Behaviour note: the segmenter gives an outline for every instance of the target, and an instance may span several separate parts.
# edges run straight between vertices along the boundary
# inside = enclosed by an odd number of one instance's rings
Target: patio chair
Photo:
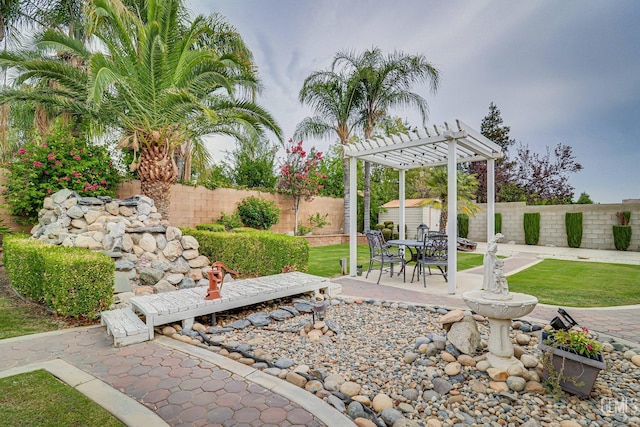
[[[380,230],[371,230],[366,232],[366,235],[370,251],[370,259],[369,266],[366,277],[367,278],[373,267],[373,262],[380,262],[380,273],[377,282],[378,285],[385,265],[389,263],[391,276],[393,276],[393,270],[394,264],[401,264],[401,270],[404,274],[404,279],[406,282],[406,272],[404,267],[405,263],[404,255],[401,253],[397,253],[391,252]]]
[[[421,271],[423,275],[423,282],[425,288],[426,286],[426,275],[427,269],[431,275],[431,266],[436,267],[439,269],[445,280],[447,283],[448,249],[448,239],[446,235],[438,234],[438,235],[424,236],[424,247],[420,249],[414,270],[412,276],[412,283],[417,269],[418,279],[419,279]]]

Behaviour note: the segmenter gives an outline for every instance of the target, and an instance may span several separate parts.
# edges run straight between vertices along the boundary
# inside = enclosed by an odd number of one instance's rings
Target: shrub
[[[630,211],[625,211],[621,212],[617,212],[616,215],[617,219],[618,217],[619,225],[623,226],[628,225],[630,221],[631,213]]]
[[[579,248],[581,245],[582,236],[583,232],[582,221],[582,212],[567,212],[565,215],[565,225],[567,237],[567,242],[569,247],[575,248]]]
[[[107,255],[80,248],[55,246],[36,240],[31,240],[22,235],[13,235],[6,238],[4,244],[4,260],[11,283],[24,296],[53,308],[58,313],[65,316],[95,318],[100,311],[106,309],[112,303],[115,266],[113,260]]]
[[[382,234],[385,240],[387,241],[392,239],[392,229],[388,228],[384,228],[382,231]]]
[[[386,228],[384,224],[376,224],[374,228],[376,230],[380,230],[380,231]]]
[[[494,224],[494,230],[495,234],[502,233],[502,217],[501,213],[495,213],[494,219],[495,217]]]
[[[242,200],[238,206],[238,210],[240,217],[245,225],[257,229],[268,230],[280,220],[280,209],[274,201],[266,200],[251,196]]]
[[[630,245],[631,242],[632,230],[631,226],[627,225],[614,225],[613,228],[614,244],[616,249],[626,251]]]
[[[3,166],[8,170],[6,188],[3,194],[9,208],[9,213],[18,217],[20,221],[26,224],[37,222],[39,212],[45,197],[64,188],[72,190],[83,196],[94,196],[103,195],[114,196],[116,187],[120,181],[120,176],[113,164],[106,147],[88,144],[82,136],[75,133],[72,127],[57,124],[44,141],[30,141],[13,154],[13,160]]]
[[[199,224],[194,227],[198,230],[216,232],[222,232],[226,231],[225,225],[221,224]]]
[[[458,233],[459,237],[463,238],[467,238],[469,229],[469,218],[467,214],[458,214],[457,217],[457,223]]]
[[[534,213],[525,213],[523,223],[524,227],[525,239],[525,243],[529,245],[537,245],[539,241],[540,229],[540,215],[539,211]]]
[[[394,222],[392,221],[384,221],[384,227],[389,229],[393,229],[394,227]]]
[[[222,211],[220,219],[218,219],[216,223],[224,225],[225,229],[229,231],[235,228],[242,227],[243,225],[242,221],[238,213],[236,212],[230,215],[228,215]]]
[[[206,256],[212,261],[222,261],[230,268],[238,272],[245,277],[270,275],[280,273],[285,269],[289,270],[294,269],[301,271],[306,271],[309,257],[309,245],[305,239],[264,231],[252,230],[251,232],[235,233],[224,232],[219,233],[183,228],[183,234],[195,237],[200,245],[199,250],[201,254]]]

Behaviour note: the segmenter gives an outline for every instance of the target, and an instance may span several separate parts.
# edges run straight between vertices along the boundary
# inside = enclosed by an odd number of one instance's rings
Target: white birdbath
[[[462,297],[466,304],[475,312],[488,318],[490,326],[490,332],[488,346],[489,353],[487,359],[493,367],[506,370],[510,365],[522,363],[514,357],[513,345],[509,335],[512,319],[525,316],[533,310],[538,302],[536,297],[526,294],[509,292],[503,269],[503,262],[496,257],[497,243],[503,236],[498,233],[489,244],[487,253],[484,259],[485,272],[483,286],[483,290],[476,290],[464,292]]]

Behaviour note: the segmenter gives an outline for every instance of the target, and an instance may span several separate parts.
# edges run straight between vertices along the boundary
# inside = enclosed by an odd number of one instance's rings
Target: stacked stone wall
[[[515,203],[495,203],[495,213],[502,213],[502,233],[505,237],[504,241],[512,241],[518,244],[524,244],[524,229],[523,222],[525,213],[534,212],[540,212],[540,236],[539,245],[543,246],[547,245],[561,247],[568,247],[565,223],[565,212],[583,212],[583,235],[581,247],[591,249],[615,250],[612,230],[614,225],[618,225],[617,212],[630,211],[631,215],[632,238],[629,251],[640,251],[640,203],[569,205],[532,206],[522,202]],[[469,220],[469,239],[479,241],[486,241],[486,204],[479,204],[481,211]]]
[[[116,269],[114,288],[115,293],[156,293],[208,284],[206,272],[210,267],[209,258],[199,254],[197,240],[191,236],[183,236],[181,231],[161,218],[152,199],[138,195],[123,200],[106,197],[81,197],[69,190],[62,190],[44,199],[43,208],[39,213],[39,223],[31,231],[32,237],[52,244],[85,248],[105,253],[114,259]]]

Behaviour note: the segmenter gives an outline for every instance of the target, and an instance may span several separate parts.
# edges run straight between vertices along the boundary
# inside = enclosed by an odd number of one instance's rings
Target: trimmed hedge
[[[260,230],[244,231],[239,233],[231,232],[211,232],[182,227],[183,234],[193,236],[199,243],[200,254],[207,256],[212,262],[220,261],[244,277],[278,274],[293,269],[300,271],[307,271],[309,256],[309,245],[305,239]]]
[[[457,220],[458,236],[462,238],[467,238],[469,229],[469,217],[468,215],[463,213],[464,214],[458,214],[457,216]]]
[[[583,217],[582,212],[565,212],[565,225],[567,237],[567,242],[569,247],[576,248],[580,248],[583,232],[582,221]]]
[[[631,226],[627,225],[614,225],[613,228],[614,244],[616,249],[619,250],[626,251],[630,245],[631,242],[632,230]]]
[[[205,223],[207,224],[199,224],[194,227],[198,230],[216,232],[222,232],[226,231],[225,225],[221,224],[211,224]]]
[[[6,236],[3,242],[5,267],[12,284],[18,292],[31,299],[47,305],[63,316],[96,318],[100,311],[107,309],[111,305],[113,298],[115,263],[108,255],[80,248],[49,245],[40,241],[27,239],[23,236]]]
[[[495,234],[502,233],[502,214],[500,213],[495,213],[494,218],[494,230]]]
[[[540,215],[539,211],[534,213],[524,213],[524,219],[523,221],[525,237],[525,243],[528,245],[537,245],[539,241],[540,229]]]

